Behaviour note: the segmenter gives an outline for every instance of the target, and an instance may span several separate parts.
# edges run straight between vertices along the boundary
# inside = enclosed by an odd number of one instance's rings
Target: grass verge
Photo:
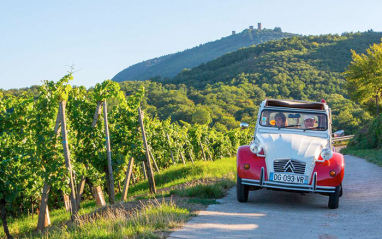
[[[160,173],[155,174],[155,183],[157,188],[160,193],[161,189],[168,188],[182,184],[188,183],[194,181],[204,179],[210,179],[228,177],[226,176],[233,177],[236,173],[236,162],[234,158],[222,158],[224,159],[213,161],[198,161],[193,164],[189,164],[185,165],[182,164],[174,165],[165,170]],[[136,184],[129,189],[129,196],[133,196],[147,194],[149,193],[149,187],[147,181],[143,181]]]
[[[92,218],[82,221],[77,225],[68,226],[64,225],[56,228],[52,228],[44,233],[29,235],[29,238],[76,238],[80,239],[85,238],[160,238],[162,234],[158,234],[159,231],[165,231],[181,225],[191,217],[190,212],[186,209],[178,207],[173,201],[167,202],[163,200],[162,202],[155,200],[143,203],[138,207],[131,210],[126,210],[122,208],[118,208],[114,210],[109,209],[104,213],[102,217]]]
[[[11,235],[18,237],[24,237],[29,238],[25,235],[31,235],[35,228],[36,228],[38,219],[38,215],[37,214],[32,217],[32,215],[27,215],[20,217],[16,218],[8,217],[8,226],[10,230]],[[53,225],[58,225],[63,224],[67,221],[70,220],[71,216],[69,212],[64,208],[53,210],[49,211],[51,223]],[[88,200],[81,202],[81,208],[79,211],[79,216],[84,215],[89,213],[98,208],[96,204],[93,200]],[[1,227],[0,234],[0,238],[6,238],[3,230]]]
[[[346,154],[348,154],[360,157],[365,159],[372,163],[377,164],[377,165],[382,167],[382,149],[357,149],[345,148],[341,150],[341,153]]]
[[[220,198],[224,196],[227,190],[235,185],[235,181],[231,178],[224,178],[226,179],[219,180],[214,183],[204,183],[202,182],[195,185],[186,187],[179,189],[174,189],[170,192],[173,194],[176,194],[183,197],[197,197],[201,199],[215,199]]]
[[[126,203],[130,203],[138,199],[157,198],[165,197],[174,194],[185,197],[195,197],[187,200],[187,204],[192,204],[207,205],[216,203],[215,199],[224,196],[226,190],[234,185],[236,172],[236,162],[234,158],[222,158],[224,159],[213,161],[198,161],[193,164],[189,164],[185,165],[181,164],[171,166],[167,169],[155,174],[155,179],[158,192],[157,195],[150,195],[147,181],[140,182],[130,187],[129,192],[129,198]],[[181,225],[185,219],[169,222],[167,226],[155,227],[137,227],[139,230],[126,229],[134,218],[122,220],[122,212],[117,212],[118,219],[111,220],[112,215],[107,215],[89,223],[84,223],[80,226],[71,225],[66,222],[70,219],[70,213],[63,209],[49,211],[52,225],[46,234],[38,234],[34,232],[37,224],[37,215],[33,217],[27,216],[8,220],[10,230],[12,235],[18,238],[39,238],[43,237],[48,238],[125,238],[121,235],[132,235],[133,238],[139,236],[145,238],[154,238],[158,236],[158,232]],[[88,200],[81,203],[80,215],[88,214],[98,208],[93,200]],[[177,213],[188,207],[183,203],[177,208],[177,202],[163,206],[163,210],[166,209],[169,214],[177,215]],[[192,216],[193,209],[187,209],[187,217]],[[5,238],[4,232],[0,230],[0,238]],[[115,199],[120,200],[121,196],[117,194]]]

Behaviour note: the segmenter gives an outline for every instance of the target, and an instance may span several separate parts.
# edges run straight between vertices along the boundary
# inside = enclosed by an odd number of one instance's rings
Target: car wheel
[[[341,189],[339,197],[342,197],[343,193],[343,188],[341,183],[340,187],[341,185]]]
[[[339,198],[342,190],[342,186],[340,185],[336,187],[335,192],[329,195],[329,199],[328,206],[330,209],[337,209],[339,206]]]
[[[249,190],[249,186],[247,185],[243,185],[240,177],[237,177],[237,200],[240,202],[246,202],[248,199]]]

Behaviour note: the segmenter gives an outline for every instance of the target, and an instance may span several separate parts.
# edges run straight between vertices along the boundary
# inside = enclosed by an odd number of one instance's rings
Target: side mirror
[[[247,129],[249,127],[248,123],[246,123],[242,122],[241,124],[240,122],[240,128],[243,129]]]
[[[333,133],[333,137],[341,137],[345,136],[344,130],[339,130]]]

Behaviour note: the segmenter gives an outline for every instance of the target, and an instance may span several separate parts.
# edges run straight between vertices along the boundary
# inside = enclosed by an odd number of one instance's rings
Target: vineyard
[[[55,209],[63,204],[71,215],[72,221],[76,222],[84,193],[86,183],[91,189],[91,194],[99,206],[106,205],[103,193],[107,193],[109,204],[116,203],[115,192],[121,193],[122,201],[127,199],[129,185],[148,180],[151,193],[156,193],[154,174],[174,164],[192,164],[197,160],[215,160],[227,156],[235,156],[238,146],[249,143],[251,136],[251,131],[238,129],[225,132],[219,132],[204,125],[191,125],[185,122],[171,123],[171,119],[163,121],[145,116],[140,107],[140,103],[145,93],[143,88],[128,96],[121,90],[118,83],[108,80],[96,85],[94,89],[88,90],[84,87],[73,87],[68,83],[74,77],[70,73],[57,82],[47,81],[39,87],[38,97],[26,93],[18,97],[0,94],[0,197],[1,217],[5,234],[11,239],[7,224],[7,216],[17,217],[30,213],[39,213],[37,229],[41,231],[50,224],[48,204]]]

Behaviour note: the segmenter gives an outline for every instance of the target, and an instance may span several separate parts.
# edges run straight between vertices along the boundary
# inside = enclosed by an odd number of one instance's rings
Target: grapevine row
[[[0,197],[1,215],[11,214],[15,216],[25,214],[26,210],[37,210],[41,201],[48,200],[49,192],[60,192],[67,200],[66,205],[74,217],[80,206],[85,184],[93,188],[93,196],[103,206],[102,189],[106,187],[109,197],[109,202],[114,203],[114,188],[124,184],[129,160],[133,158],[136,163],[132,167],[131,184],[145,179],[144,165],[140,162],[146,162],[146,153],[148,151],[156,172],[177,163],[192,163],[196,160],[213,160],[227,156],[234,156],[238,147],[249,142],[251,134],[246,130],[238,129],[226,132],[219,132],[204,125],[191,125],[184,122],[172,124],[170,119],[164,121],[144,115],[143,120],[148,147],[146,152],[143,145],[142,134],[139,123],[138,109],[144,96],[144,88],[131,95],[127,96],[121,91],[118,83],[108,80],[96,85],[94,89],[88,90],[84,87],[72,87],[68,82],[74,78],[70,73],[57,82],[47,81],[39,87],[38,96],[24,94],[18,97],[0,94]],[[2,218],[5,233],[10,237],[6,222],[6,218]],[[58,205],[56,197],[49,205]],[[40,205],[40,215],[44,208]],[[47,215],[47,210],[41,220]],[[68,194],[72,201],[68,201]]]

